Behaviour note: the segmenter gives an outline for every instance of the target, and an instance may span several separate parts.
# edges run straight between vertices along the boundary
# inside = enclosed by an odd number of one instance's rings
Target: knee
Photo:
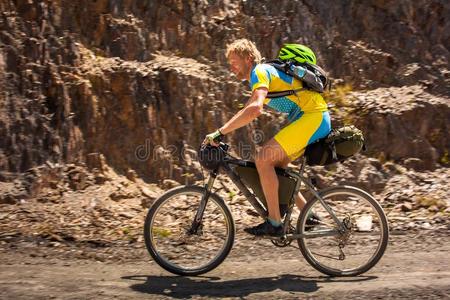
[[[268,159],[266,154],[264,153],[267,152],[263,150],[266,150],[263,148],[258,151],[255,156],[255,163],[257,168],[260,169],[265,167],[269,167],[272,165],[270,160]]]

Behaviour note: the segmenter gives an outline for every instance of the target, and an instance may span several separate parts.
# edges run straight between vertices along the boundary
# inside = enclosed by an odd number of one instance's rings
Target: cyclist
[[[216,144],[214,140],[250,123],[262,113],[264,105],[275,110],[288,114],[289,124],[281,130],[258,150],[255,156],[255,161],[268,208],[268,218],[263,223],[251,228],[246,228],[245,231],[253,235],[260,236],[266,235],[273,236],[281,236],[283,231],[279,206],[278,191],[279,183],[274,167],[286,168],[289,163],[302,155],[307,145],[327,135],[331,131],[330,117],[327,109],[327,105],[320,93],[302,88],[302,82],[288,75],[269,64],[261,63],[262,59],[261,55],[254,43],[246,39],[238,39],[227,46],[226,54],[231,70],[238,79],[249,81],[252,93],[245,106],[220,128],[205,137],[204,143]],[[292,49],[292,43],[289,48],[283,47],[280,52],[280,56],[293,51],[301,54],[308,63],[316,64],[315,54],[308,48],[299,44]],[[267,98],[269,92],[287,91],[292,90],[298,91],[293,95],[275,98]],[[296,197],[297,206],[302,209],[306,202],[300,192]]]

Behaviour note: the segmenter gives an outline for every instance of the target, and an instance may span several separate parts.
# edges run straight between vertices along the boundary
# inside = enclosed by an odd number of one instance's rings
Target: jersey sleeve
[[[255,66],[255,68],[251,71],[250,80],[250,86],[252,91],[253,91],[258,88],[263,87],[269,89],[269,87],[271,79],[269,71],[263,64],[259,64]]]

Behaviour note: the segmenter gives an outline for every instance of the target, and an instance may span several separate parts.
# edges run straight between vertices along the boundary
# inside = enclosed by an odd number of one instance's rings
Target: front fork
[[[212,171],[209,179],[207,184],[205,186],[205,192],[201,200],[194,219],[191,226],[188,231],[189,234],[198,234],[198,231],[201,226],[203,216],[209,197],[210,197],[214,182],[217,176],[217,171]]]

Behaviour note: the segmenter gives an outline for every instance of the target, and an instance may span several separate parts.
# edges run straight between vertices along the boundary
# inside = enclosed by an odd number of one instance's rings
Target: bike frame
[[[296,180],[296,186],[293,195],[289,201],[288,210],[284,221],[285,235],[283,239],[293,240],[294,239],[309,237],[310,238],[322,236],[332,236],[337,235],[345,231],[346,229],[344,225],[336,216],[333,211],[320,195],[312,183],[307,178],[303,176],[305,164],[305,159],[303,158],[299,173],[289,168],[285,170],[285,173]],[[295,202],[294,197],[299,192],[302,182],[312,194],[312,195],[318,199],[326,210],[332,217],[338,226],[338,230],[325,230],[321,232],[296,234],[286,234],[286,230],[288,229],[293,207]],[[218,168],[210,172],[210,176],[208,182],[205,186],[206,191],[201,201],[191,228],[189,232],[195,233],[200,226],[204,211],[212,191],[213,185],[220,169],[224,171],[243,194],[261,217],[266,218],[268,215],[268,211],[257,198],[247,187],[241,179],[241,177],[233,170],[232,165],[247,167],[253,164],[253,162],[233,158],[229,156],[226,156]]]

